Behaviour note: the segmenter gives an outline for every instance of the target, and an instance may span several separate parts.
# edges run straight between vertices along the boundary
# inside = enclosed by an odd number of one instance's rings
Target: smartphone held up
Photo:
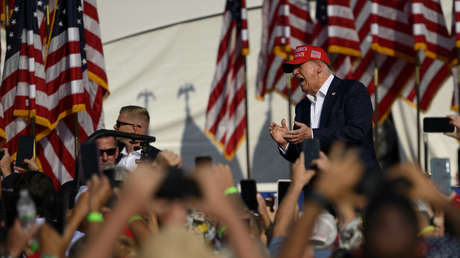
[[[451,122],[450,118],[446,117],[425,117],[423,120],[423,131],[429,133],[437,133],[454,132],[455,128],[453,124],[451,124]]]
[[[311,165],[311,164],[313,160],[319,159],[320,148],[320,144],[318,139],[305,139],[303,143],[303,149],[305,161],[305,168],[308,170],[312,169],[316,169],[317,168]]]

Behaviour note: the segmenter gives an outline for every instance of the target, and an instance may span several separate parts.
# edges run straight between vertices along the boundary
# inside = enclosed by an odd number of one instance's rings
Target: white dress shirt
[[[311,95],[307,94],[307,98],[309,99],[311,103],[310,112],[310,128],[315,129],[319,128],[320,122],[321,113],[325,97],[326,97],[327,93],[327,92],[334,77],[332,73],[328,78],[323,84],[320,89],[316,94],[316,96]]]
[[[323,104],[329,88],[331,84],[334,77],[335,76],[331,74],[328,78],[322,85],[318,92],[317,91],[316,96],[315,96],[308,94],[306,96],[309,100],[311,104],[310,109],[310,127],[311,129],[315,129],[319,128],[320,124],[320,120]],[[289,144],[288,142],[285,149],[282,149],[281,146],[279,147],[283,154],[285,154],[288,148]],[[314,138],[313,131],[312,132],[312,138]]]
[[[119,166],[124,167],[130,171],[132,171],[136,169],[137,167],[136,159],[137,160],[141,158],[141,149],[132,152],[128,154],[126,147],[124,147],[121,152],[122,156],[122,157],[118,163],[117,166]]]

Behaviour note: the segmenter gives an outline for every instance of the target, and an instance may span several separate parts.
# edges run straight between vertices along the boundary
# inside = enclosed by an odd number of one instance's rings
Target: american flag
[[[220,40],[217,57],[216,68],[212,85],[206,113],[205,132],[222,149],[227,160],[231,160],[235,154],[238,147],[243,140],[246,132],[245,93],[246,62],[245,57],[249,52],[247,20],[247,12],[244,0],[227,0],[224,15],[224,21],[222,27]]]
[[[276,91],[286,96],[288,91],[284,74],[282,68],[282,64],[288,57],[289,51],[299,45],[311,44],[314,26],[309,11],[309,2],[306,0],[264,0],[262,13],[263,21],[263,27],[261,49],[258,60],[258,65],[256,85],[256,98],[263,99],[266,94]],[[304,94],[298,86],[298,83],[294,78],[291,82],[291,99],[294,104],[303,99]],[[284,38],[283,42],[278,39]],[[285,52],[278,51],[280,49],[284,50]],[[288,19],[285,18],[288,13]]]
[[[42,43],[43,39],[39,31],[40,17],[44,10],[38,1],[15,0],[14,6],[9,6],[12,10],[12,15],[9,22],[11,25],[6,28],[7,44],[2,83],[0,88],[1,106],[2,104],[3,129],[2,136],[7,143],[9,151],[14,157],[17,147],[18,139],[20,135],[31,135],[29,124],[26,119],[35,118],[41,114],[37,109],[37,99],[43,98],[40,90],[46,89],[46,82],[44,64],[44,59],[42,53]]]
[[[412,23],[413,21],[414,48],[418,53],[420,64],[420,83],[419,87],[420,97],[420,110],[427,110],[433,98],[446,79],[450,76],[451,72],[449,66],[455,44],[455,40],[449,35],[444,17],[439,0],[422,1],[420,0],[412,0],[411,5]],[[402,96],[414,104],[416,98],[416,91],[415,82],[413,79],[402,93]]]
[[[86,139],[91,133],[100,128],[104,128],[102,104],[104,96],[108,93],[108,84],[104,66],[104,60],[100,35],[99,22],[96,1],[90,0],[83,0],[83,7],[80,1],[76,0],[72,0],[67,7],[73,11],[72,15],[64,8],[61,12],[74,16],[78,31],[80,54],[80,60],[82,82],[84,89],[84,99],[85,109],[78,113],[78,134],[80,142]],[[74,117],[70,116],[63,119],[53,131],[37,145],[38,156],[42,166],[45,171],[53,171],[52,176],[55,183],[63,183],[72,179],[75,175],[75,130]]]
[[[414,39],[412,33],[412,28],[410,20],[410,2],[407,0],[402,1],[398,0],[372,0],[371,22],[372,44],[372,49],[378,52],[389,56],[393,56],[403,58],[409,61],[413,62],[415,58],[414,43]]]
[[[329,17],[329,10],[333,13],[337,10],[335,7],[331,9],[328,5],[327,0],[318,0],[316,4],[316,22],[314,25],[314,29],[312,37],[313,39],[313,45],[318,46],[324,49],[329,49],[330,46],[329,43],[337,42],[335,39],[331,41],[329,40],[331,39],[329,33],[335,34],[334,30],[337,31],[338,29],[336,25],[333,30],[329,30],[329,24],[336,24],[337,22],[334,17]],[[329,53],[329,56],[336,75],[341,78],[350,78],[352,65],[350,56],[343,54]],[[330,49],[335,51],[342,52],[346,48],[337,48],[337,44],[336,46]]]
[[[69,0],[60,2],[50,1],[52,22],[49,39],[45,41],[46,35],[40,38],[49,44],[40,48],[36,47],[36,52],[42,53],[44,63],[46,62],[45,74],[46,90],[36,94],[37,106],[41,105],[45,107],[48,115],[44,121],[50,123],[37,123],[36,150],[39,164],[46,173],[51,176],[56,186],[72,179],[75,175],[75,134],[74,117],[69,115],[79,111],[78,116],[78,127],[80,142],[102,125],[102,99],[107,91],[107,81],[105,76],[101,42],[95,2],[85,0],[85,15],[83,15],[83,7],[80,0]],[[31,134],[28,121],[10,116],[15,122],[11,124],[17,127],[6,128],[6,135]],[[34,31],[36,35],[43,35],[46,30],[44,19],[44,7],[47,2],[37,1],[26,1],[42,7],[42,12],[35,15],[38,25]],[[12,70],[18,69],[18,65],[8,54],[5,69],[10,65]],[[90,71],[102,79],[95,82],[88,79]],[[7,138],[9,147],[15,148],[17,139]],[[48,102],[43,104],[37,100],[40,94],[46,97]],[[93,33],[92,38],[85,45],[85,36],[89,33]],[[28,11],[28,8],[17,8],[18,12],[23,11]],[[9,120],[4,115],[5,124]],[[95,66],[99,69],[89,69]],[[94,20],[86,22],[88,18]],[[9,81],[4,78],[4,83]],[[23,41],[28,37],[22,37]]]
[[[403,59],[393,57],[381,54],[372,50],[372,35],[371,31],[372,17],[371,12],[373,3],[366,0],[351,0],[351,6],[355,17],[355,25],[359,35],[362,57],[355,60],[352,70],[352,74],[351,78],[361,81],[367,88],[373,102],[374,111],[377,107],[374,101],[375,88],[374,81],[374,61],[377,66],[379,75],[378,94],[378,117],[374,118],[380,122],[384,120],[391,110],[391,106],[398,96],[401,91],[408,82],[413,72],[413,64]],[[385,44],[387,41],[383,41]]]
[[[104,128],[102,103],[105,96],[109,94],[108,80],[105,70],[105,65],[98,14],[97,9],[97,0],[83,0],[83,12],[85,47],[86,60],[83,65],[85,82],[85,88],[87,95],[85,99],[89,102],[86,105],[86,115],[85,112],[78,113],[80,118],[87,116],[86,120],[90,118],[92,123],[87,127],[87,123],[83,123],[87,135],[100,128]]]
[[[328,0],[327,13],[328,46],[328,53],[337,53],[352,56],[359,57],[361,56],[360,41],[355,25],[355,18],[351,6],[351,0]],[[321,2],[317,3],[321,5]]]

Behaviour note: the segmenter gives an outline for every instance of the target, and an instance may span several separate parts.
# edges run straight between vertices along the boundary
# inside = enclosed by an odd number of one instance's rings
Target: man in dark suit
[[[278,143],[281,155],[291,162],[295,161],[302,150],[302,144],[305,139],[314,138],[319,139],[321,151],[328,153],[330,148],[335,141],[340,140],[344,141],[348,144],[359,147],[361,159],[365,164],[367,169],[378,169],[379,165],[376,158],[373,141],[372,118],[372,104],[367,90],[363,84],[354,80],[343,80],[334,76],[327,53],[319,47],[307,45],[296,47],[294,59],[283,64],[284,73],[291,73],[299,82],[302,91],[306,93],[306,98],[296,105],[295,114],[295,124],[293,130],[289,130],[286,125],[285,119],[282,120],[281,125],[274,123],[270,124],[270,131],[272,138]]]

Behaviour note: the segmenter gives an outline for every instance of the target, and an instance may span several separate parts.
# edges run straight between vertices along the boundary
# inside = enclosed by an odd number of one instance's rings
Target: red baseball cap
[[[322,48],[310,45],[300,45],[302,46],[297,46],[294,55],[294,59],[286,62],[282,65],[284,73],[291,73],[294,69],[296,65],[302,64],[308,61],[315,60],[323,61],[329,65],[330,65],[330,61],[328,56],[327,54]]]

